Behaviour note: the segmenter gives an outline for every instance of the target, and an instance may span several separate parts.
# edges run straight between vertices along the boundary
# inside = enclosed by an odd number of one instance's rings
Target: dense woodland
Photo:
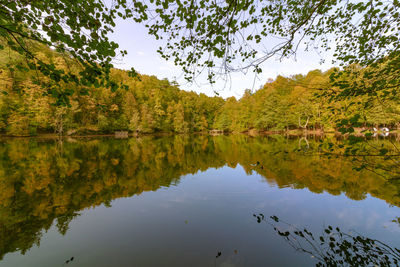
[[[294,129],[313,129],[325,131],[335,131],[337,121],[343,118],[348,118],[357,113],[361,115],[361,123],[366,126],[383,126],[396,127],[400,120],[400,99],[396,97],[384,98],[377,96],[371,98],[367,95],[330,101],[333,95],[339,91],[332,83],[330,75],[336,70],[332,69],[325,72],[314,70],[305,75],[297,75],[290,77],[279,76],[254,92],[247,90],[239,100],[233,97],[226,99],[180,90],[176,83],[158,79],[153,76],[141,75],[137,78],[130,77],[127,71],[112,69],[110,75],[114,82],[123,85],[114,89],[94,85],[84,86],[62,81],[54,81],[33,70],[28,71],[23,68],[25,58],[11,51],[1,50],[0,55],[0,131],[8,135],[25,136],[43,133],[55,133],[65,135],[99,134],[112,133],[116,131],[129,131],[133,133],[173,132],[177,133],[196,132],[204,132],[214,129],[229,132],[244,132],[249,130],[270,131],[278,131]],[[37,46],[37,57],[72,74],[79,71],[73,60],[65,57],[44,46]],[[39,85],[38,81],[47,79],[50,84],[47,88]]]
[[[15,136],[32,136],[51,133],[70,137],[49,139],[35,138],[4,138],[0,145],[0,260],[8,253],[18,251],[23,254],[40,243],[43,232],[55,225],[61,234],[67,233],[70,223],[82,210],[104,204],[108,206],[114,199],[133,196],[179,183],[183,175],[213,168],[242,166],[246,173],[259,173],[269,184],[337,195],[343,194],[354,200],[363,200],[368,194],[400,208],[399,151],[392,139],[366,138],[369,142],[356,142],[352,135],[341,140],[327,136],[323,139],[290,139],[290,135],[255,136],[238,134],[229,136],[190,135],[140,136],[147,133],[239,132],[288,132],[294,130],[322,132],[353,132],[353,126],[365,129],[384,126],[400,130],[400,100],[398,93],[400,82],[400,1],[323,1],[166,1],[132,1],[133,5],[124,0],[58,1],[32,1],[14,0],[0,2],[0,135]],[[261,64],[272,57],[290,58],[296,55],[300,42],[321,51],[333,50],[337,68],[324,71],[314,70],[305,75],[270,78],[262,88],[246,90],[242,98],[224,98],[180,90],[178,83],[151,76],[113,68],[113,59],[128,54],[108,38],[119,18],[145,24],[150,35],[167,41],[165,48],[157,50],[162,57],[182,67],[185,78],[190,81],[205,69],[211,83],[215,80],[215,68],[224,72],[253,70],[263,80]],[[118,131],[128,131],[138,137],[120,140],[112,138],[96,139],[72,137],[77,135],[112,134]],[[266,54],[255,49],[273,44],[271,37],[279,41],[280,45],[265,48]]]
[[[61,81],[53,88],[44,88],[34,83],[37,79],[46,79],[33,71],[28,73],[17,69],[7,68],[7,64],[18,65],[17,61],[21,61],[25,59],[14,54],[9,55],[2,50],[1,59],[1,86],[2,94],[0,98],[0,130],[10,135],[32,135],[43,132],[54,132],[62,134],[110,133],[119,130],[128,130],[132,132],[148,133],[161,131],[170,132],[205,131],[212,126],[216,112],[224,103],[223,99],[218,97],[209,98],[205,95],[182,91],[176,85],[165,80],[160,80],[152,76],[141,75],[139,79],[130,78],[127,71],[112,69],[111,76],[114,81],[123,82],[129,89],[121,88],[114,90],[107,88],[91,86],[76,88],[74,84],[66,84]],[[49,49],[44,49],[37,53],[42,58],[49,61],[59,68],[63,68],[69,72],[75,66],[73,62],[69,62]],[[61,94],[65,94],[67,105],[62,105],[56,102]],[[70,96],[67,92],[74,92]]]

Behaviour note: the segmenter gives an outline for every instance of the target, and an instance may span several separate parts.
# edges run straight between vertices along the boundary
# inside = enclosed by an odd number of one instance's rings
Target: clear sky
[[[250,89],[255,90],[264,85],[269,78],[274,78],[278,75],[287,76],[300,73],[305,75],[309,70],[318,69],[326,70],[332,66],[331,61],[331,57],[324,52],[325,64],[320,64],[321,56],[314,51],[306,52],[299,49],[296,60],[292,59],[285,59],[281,62],[274,59],[265,62],[262,66],[263,72],[255,79],[254,75],[251,71],[247,75],[240,73],[233,73],[231,76],[231,84],[225,84],[222,80],[211,86],[206,79],[201,77],[196,80],[196,83],[189,84],[182,78],[182,70],[172,62],[168,62],[161,58],[156,51],[159,47],[163,45],[163,41],[158,41],[154,37],[147,34],[147,29],[142,25],[130,21],[118,20],[116,24],[115,32],[109,37],[120,45],[120,49],[127,50],[128,55],[121,59],[115,62],[115,67],[122,69],[129,69],[132,67],[141,74],[154,75],[161,79],[176,80],[179,84],[181,89],[194,91],[200,93],[204,93],[210,96],[215,95],[214,91],[218,92],[220,96],[225,97],[234,96],[238,98],[242,96],[245,89]]]

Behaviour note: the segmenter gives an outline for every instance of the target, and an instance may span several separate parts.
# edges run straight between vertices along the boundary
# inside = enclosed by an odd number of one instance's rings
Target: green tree
[[[55,1],[34,1],[16,0],[14,1],[0,1],[0,50],[8,49],[24,57],[24,61],[14,65],[7,65],[10,71],[17,69],[22,71],[35,70],[50,79],[44,80],[36,76],[35,82],[48,90],[48,92],[56,98],[58,104],[68,104],[68,97],[72,92],[58,85],[61,82],[87,86],[92,85],[98,86],[100,85],[115,89],[120,85],[109,79],[112,66],[112,59],[118,54],[124,56],[127,51],[118,51],[118,44],[109,40],[109,35],[113,30],[117,18],[132,18],[139,14],[134,10],[142,10],[144,5],[137,2],[133,8],[129,8],[126,0],[111,0],[108,7],[103,1],[71,1],[67,0]],[[66,71],[58,66],[56,62],[40,57],[37,51],[42,46],[52,47],[59,53],[63,55],[64,64],[69,65],[73,62],[81,67],[73,71]],[[130,74],[135,75],[133,69]]]
[[[146,13],[150,9],[155,10],[155,15],[147,17],[143,16],[141,20],[145,22],[151,34],[158,38],[165,38],[168,45],[158,50],[165,59],[173,58],[174,62],[182,66],[187,78],[191,79],[204,69],[208,71],[210,81],[214,81],[214,76],[222,68],[226,73],[246,69],[252,69],[257,73],[261,72],[261,64],[271,58],[282,58],[295,56],[300,47],[310,48],[315,46],[320,50],[334,50],[335,61],[345,66],[357,63],[363,67],[370,66],[373,71],[366,71],[364,77],[374,81],[362,89],[352,85],[352,81],[348,82],[346,94],[358,92],[366,94],[368,90],[386,90],[399,85],[399,49],[400,33],[398,29],[400,24],[400,2],[379,0],[357,1],[316,0],[304,1],[283,0],[279,1],[204,1],[176,1],[163,0],[155,2],[142,12]],[[260,49],[264,44],[267,49]]]

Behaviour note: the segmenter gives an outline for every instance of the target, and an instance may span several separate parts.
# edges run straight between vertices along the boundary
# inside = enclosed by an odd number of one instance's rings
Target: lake
[[[357,265],[368,259],[383,257],[398,259],[396,247],[400,249],[400,181],[386,176],[384,157],[344,157],[332,149],[325,153],[331,146],[341,149],[341,139],[289,138],[284,136],[252,137],[246,135],[216,136],[190,135],[163,136],[148,136],[126,139],[104,138],[66,138],[62,140],[38,138],[2,139],[0,146],[0,266],[241,266],[312,266],[320,262],[338,260],[341,255]],[[369,140],[370,147],[398,144],[395,140]]]

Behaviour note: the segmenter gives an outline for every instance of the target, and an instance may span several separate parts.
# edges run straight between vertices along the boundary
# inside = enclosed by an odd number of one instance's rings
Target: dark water
[[[3,140],[0,145],[0,266],[248,266],[312,266],[321,261],[321,256],[330,243],[320,241],[319,236],[327,239],[339,237],[352,239],[361,236],[376,240],[375,244],[364,242],[363,246],[368,248],[363,252],[350,246],[343,246],[341,251],[353,251],[351,255],[384,247],[392,254],[396,254],[395,246],[400,248],[400,182],[384,175],[384,159],[378,157],[357,159],[321,153],[325,140],[288,139],[284,137],[252,137],[241,135],[227,136],[185,136],[132,138],[122,140],[110,138],[65,140],[17,139]],[[354,170],[366,162],[376,173],[364,169],[360,171]],[[330,226],[341,229],[336,234],[323,232]],[[386,146],[389,140],[375,140],[372,145]],[[305,237],[295,234],[296,229],[300,229]],[[273,220],[269,216],[276,216],[280,219]],[[339,257],[339,250],[332,258]]]

